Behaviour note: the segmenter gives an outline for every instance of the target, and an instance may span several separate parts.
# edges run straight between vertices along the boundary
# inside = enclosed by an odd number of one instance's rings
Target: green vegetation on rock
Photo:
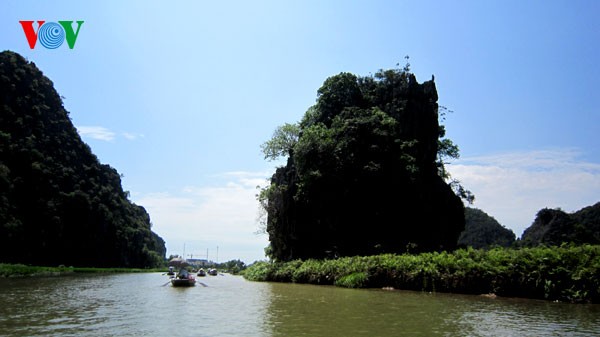
[[[458,242],[459,246],[478,248],[487,248],[495,246],[510,247],[515,241],[515,233],[501,225],[498,221],[481,210],[474,208],[467,207],[465,210],[465,229],[458,238]]]
[[[444,158],[458,156],[458,148],[449,140],[444,138],[446,129],[438,122],[437,90],[433,79],[420,84],[406,66],[402,69],[380,70],[372,76],[361,77],[348,73],[341,73],[327,79],[318,91],[316,104],[309,108],[300,123],[280,126],[262,148],[267,160],[287,155],[287,164],[277,169],[271,179],[271,184],[260,193],[259,199],[266,212],[265,231],[269,234],[270,245],[267,250],[268,256],[281,261],[299,259],[392,253],[447,250],[456,248],[458,236],[464,228],[464,206],[455,192],[471,201],[472,195],[455,182],[452,186],[444,180],[450,178],[444,168]]]
[[[120,174],[109,165],[102,164],[81,139],[51,82],[35,65],[14,52],[6,51],[0,53],[0,262],[53,266],[62,265],[108,267],[153,267],[163,263],[166,251],[164,240],[151,230],[150,218],[144,208],[129,201],[127,192],[122,190]]]
[[[544,208],[537,213],[536,218],[531,226],[525,230],[522,236],[520,244],[526,246],[549,245],[559,245],[563,243],[570,243],[581,244],[585,243],[594,244],[600,244],[600,202],[594,205],[584,208],[576,212],[569,214],[559,209],[552,209]]]

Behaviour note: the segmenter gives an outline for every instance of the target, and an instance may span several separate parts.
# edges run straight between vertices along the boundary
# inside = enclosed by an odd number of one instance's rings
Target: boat
[[[203,277],[206,276],[206,272],[205,270],[201,268],[201,269],[198,270],[197,276]]]
[[[183,268],[178,272],[176,277],[171,279],[171,282],[172,286],[177,287],[186,287],[195,286],[196,281],[193,275],[192,275],[184,268]]]
[[[209,268],[208,274],[214,276],[216,276],[218,273],[217,269],[211,268],[210,270]]]

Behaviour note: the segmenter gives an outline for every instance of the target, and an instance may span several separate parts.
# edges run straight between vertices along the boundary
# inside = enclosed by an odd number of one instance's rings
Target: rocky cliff
[[[317,103],[309,109],[299,124],[300,130],[297,143],[289,149],[290,155],[286,165],[277,169],[271,180],[269,191],[267,228],[271,243],[269,250],[271,256],[281,260],[374,254],[390,252],[396,253],[453,249],[464,226],[464,208],[462,202],[440,176],[437,159],[439,139],[444,133],[438,122],[438,97],[434,80],[418,83],[414,75],[404,70],[380,70],[374,76],[360,77],[345,72],[329,78],[318,91]]]
[[[87,144],[83,142],[70,120],[60,97],[53,87],[53,83],[33,64],[14,52],[6,51],[0,53],[0,262],[21,263],[48,265],[147,267],[162,263],[165,253],[164,241],[151,230],[150,218],[144,208],[130,202],[122,187],[119,173],[108,165],[100,163]]]

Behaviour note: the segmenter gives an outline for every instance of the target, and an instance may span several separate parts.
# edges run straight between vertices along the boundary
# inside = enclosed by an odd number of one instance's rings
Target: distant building
[[[191,258],[186,260],[188,264],[192,266],[197,268],[201,267],[205,267],[209,265],[209,261],[206,259],[193,259]]]

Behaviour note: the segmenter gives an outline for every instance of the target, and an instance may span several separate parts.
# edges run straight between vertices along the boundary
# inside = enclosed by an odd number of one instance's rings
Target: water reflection
[[[493,299],[476,296],[469,296],[446,294],[431,294],[415,292],[374,290],[355,290],[302,285],[272,284],[271,306],[269,311],[273,336],[474,336],[591,336],[600,335],[600,307],[596,305],[576,305],[514,299]]]
[[[331,287],[304,285],[248,282],[239,277],[223,276],[199,278],[202,283],[192,288],[174,288],[168,285],[166,277],[160,274],[118,274],[114,275],[80,275],[69,277],[18,279],[0,279],[0,336],[266,336],[600,336],[600,305],[576,305],[539,301],[411,292],[375,290],[355,290]]]
[[[396,292],[346,289],[300,285],[272,284],[273,293],[270,311],[273,336],[397,336],[442,335],[448,331],[447,322],[448,315],[455,315],[453,308],[446,306],[444,302],[431,300],[431,296],[408,292]]]
[[[473,336],[600,336],[600,305],[579,305],[520,299],[497,298],[493,300],[478,299],[469,306],[468,310],[464,310],[458,322],[461,330]]]

